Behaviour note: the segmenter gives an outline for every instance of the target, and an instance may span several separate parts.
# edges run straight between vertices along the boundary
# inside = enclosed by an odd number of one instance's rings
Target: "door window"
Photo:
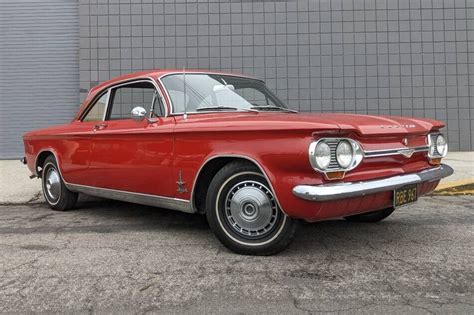
[[[121,86],[112,90],[110,107],[108,120],[112,120],[131,119],[131,112],[134,107],[142,107],[148,112],[151,110],[156,90],[153,84],[149,82],[138,82],[129,84],[130,85]],[[158,98],[155,102],[155,113],[160,117],[162,112]]]
[[[106,107],[107,103],[107,98],[108,94],[106,93],[103,95],[97,100],[89,111],[83,119],[84,122],[96,121],[100,121],[103,120]]]

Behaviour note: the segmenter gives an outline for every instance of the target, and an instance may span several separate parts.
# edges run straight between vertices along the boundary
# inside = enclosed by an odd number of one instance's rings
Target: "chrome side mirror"
[[[134,121],[143,121],[146,117],[146,110],[142,107],[134,107],[131,112],[131,116]]]

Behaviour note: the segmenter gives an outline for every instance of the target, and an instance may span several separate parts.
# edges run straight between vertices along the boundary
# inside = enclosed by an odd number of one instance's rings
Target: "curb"
[[[435,190],[435,192],[437,192],[450,189],[459,187],[463,186],[474,185],[474,178],[468,178],[470,179],[466,179],[449,182],[439,184]]]
[[[455,196],[474,195],[474,179],[463,179],[465,180],[460,180],[446,183],[441,185],[433,192],[430,194],[437,196]]]

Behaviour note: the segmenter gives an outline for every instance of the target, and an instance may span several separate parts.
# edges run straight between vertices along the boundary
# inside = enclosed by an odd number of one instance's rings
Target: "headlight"
[[[316,147],[315,152],[314,154],[316,163],[318,167],[319,168],[323,170],[328,168],[327,167],[329,166],[331,158],[331,151],[329,145],[324,142],[319,142],[317,146]]]
[[[349,138],[323,138],[310,143],[308,152],[309,154],[309,161],[314,170],[325,174],[327,179],[339,179],[343,178],[345,173],[357,167],[361,162],[364,156],[362,148],[358,142]]]
[[[343,168],[347,168],[351,165],[353,158],[353,150],[351,144],[347,141],[340,141],[338,145],[336,151],[336,156],[338,164]]]
[[[428,137],[429,150],[428,155],[429,158],[441,158],[446,156],[448,151],[448,147],[446,139],[444,135],[439,133],[435,133],[437,134],[429,134]]]
[[[436,141],[436,149],[440,155],[444,157],[446,155],[447,151],[447,144],[446,140],[444,136],[440,134],[440,135],[437,136]]]

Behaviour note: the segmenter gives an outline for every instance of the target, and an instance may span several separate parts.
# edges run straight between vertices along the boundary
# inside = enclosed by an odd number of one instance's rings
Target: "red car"
[[[377,222],[389,216],[396,208],[413,202],[436,187],[440,179],[453,173],[452,168],[440,163],[448,150],[445,136],[440,131],[444,123],[430,119],[346,114],[315,114],[299,113],[290,109],[270,91],[261,80],[241,75],[204,71],[155,70],[128,75],[106,82],[92,89],[74,119],[68,124],[30,132],[24,135],[25,156],[24,160],[35,177],[41,177],[44,197],[52,209],[65,210],[73,208],[80,193],[193,213],[206,214],[211,228],[219,240],[227,247],[236,253],[264,255],[276,253],[286,247],[294,236],[298,219],[312,222],[342,217],[350,221]]]

